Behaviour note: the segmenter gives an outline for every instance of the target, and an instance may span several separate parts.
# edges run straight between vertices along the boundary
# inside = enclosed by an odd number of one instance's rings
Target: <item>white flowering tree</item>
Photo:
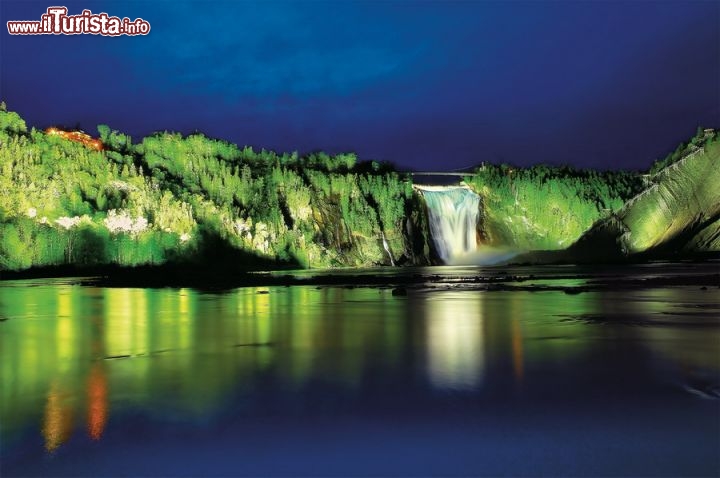
[[[141,216],[133,219],[126,210],[122,210],[118,211],[113,209],[108,212],[108,215],[103,222],[106,228],[113,234],[126,233],[135,236],[148,229],[148,222],[146,218]]]

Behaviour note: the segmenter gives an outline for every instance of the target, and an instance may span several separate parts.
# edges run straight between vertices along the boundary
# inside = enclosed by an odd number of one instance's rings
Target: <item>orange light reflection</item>
[[[99,440],[103,433],[107,421],[108,411],[108,401],[107,378],[103,366],[99,363],[95,363],[92,367],[88,379],[88,385],[87,389],[88,395],[88,410],[87,423],[88,435],[94,440]]]

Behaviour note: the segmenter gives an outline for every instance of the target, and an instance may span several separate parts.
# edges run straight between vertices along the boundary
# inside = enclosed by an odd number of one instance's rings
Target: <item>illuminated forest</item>
[[[171,263],[247,270],[260,268],[365,266],[399,264],[429,264],[436,260],[427,227],[427,215],[421,198],[414,193],[411,178],[385,162],[361,161],[352,153],[334,155],[283,153],[242,147],[197,133],[186,136],[169,132],[155,133],[138,141],[105,125],[97,126],[101,150],[32,128],[16,113],[7,111],[3,103],[0,118],[0,270],[18,270],[48,266],[157,265]],[[616,216],[629,200],[648,188],[649,176],[636,172],[606,172],[539,166],[526,169],[484,164],[464,180],[481,198],[481,223],[478,227],[479,242],[528,250],[558,250],[570,246],[595,225]],[[700,131],[696,137],[654,166],[650,173],[659,173],[705,143],[712,146],[705,155],[712,165],[717,158],[717,134]],[[715,201],[710,192],[707,201]]]

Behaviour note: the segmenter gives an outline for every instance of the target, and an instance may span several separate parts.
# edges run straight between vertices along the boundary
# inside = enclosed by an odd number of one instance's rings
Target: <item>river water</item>
[[[420,281],[393,295],[393,288],[332,285],[252,287],[220,291],[116,288],[79,284],[74,278],[0,282],[0,476],[22,476],[450,475],[719,475],[720,465],[720,299],[717,288],[686,285],[606,288],[575,293],[543,286],[587,284],[608,271],[591,273],[570,267],[518,289],[480,290],[466,285],[478,268],[442,268],[425,269],[438,280]],[[629,272],[640,280],[668,273],[717,271],[717,264],[638,268]],[[389,284],[396,272],[385,268]]]

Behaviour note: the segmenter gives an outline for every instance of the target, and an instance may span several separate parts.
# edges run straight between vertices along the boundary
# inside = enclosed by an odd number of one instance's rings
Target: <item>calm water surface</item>
[[[720,302],[718,290],[687,286],[567,294],[561,291],[476,291],[427,284],[409,288],[407,296],[392,296],[392,289],[300,286],[251,288],[209,293],[188,289],[104,288],[74,285],[72,280],[0,281],[0,476],[232,475],[616,475],[717,476],[720,472]],[[458,276],[477,273],[477,268],[442,269]],[[584,278],[560,280],[573,286],[588,279]]]

